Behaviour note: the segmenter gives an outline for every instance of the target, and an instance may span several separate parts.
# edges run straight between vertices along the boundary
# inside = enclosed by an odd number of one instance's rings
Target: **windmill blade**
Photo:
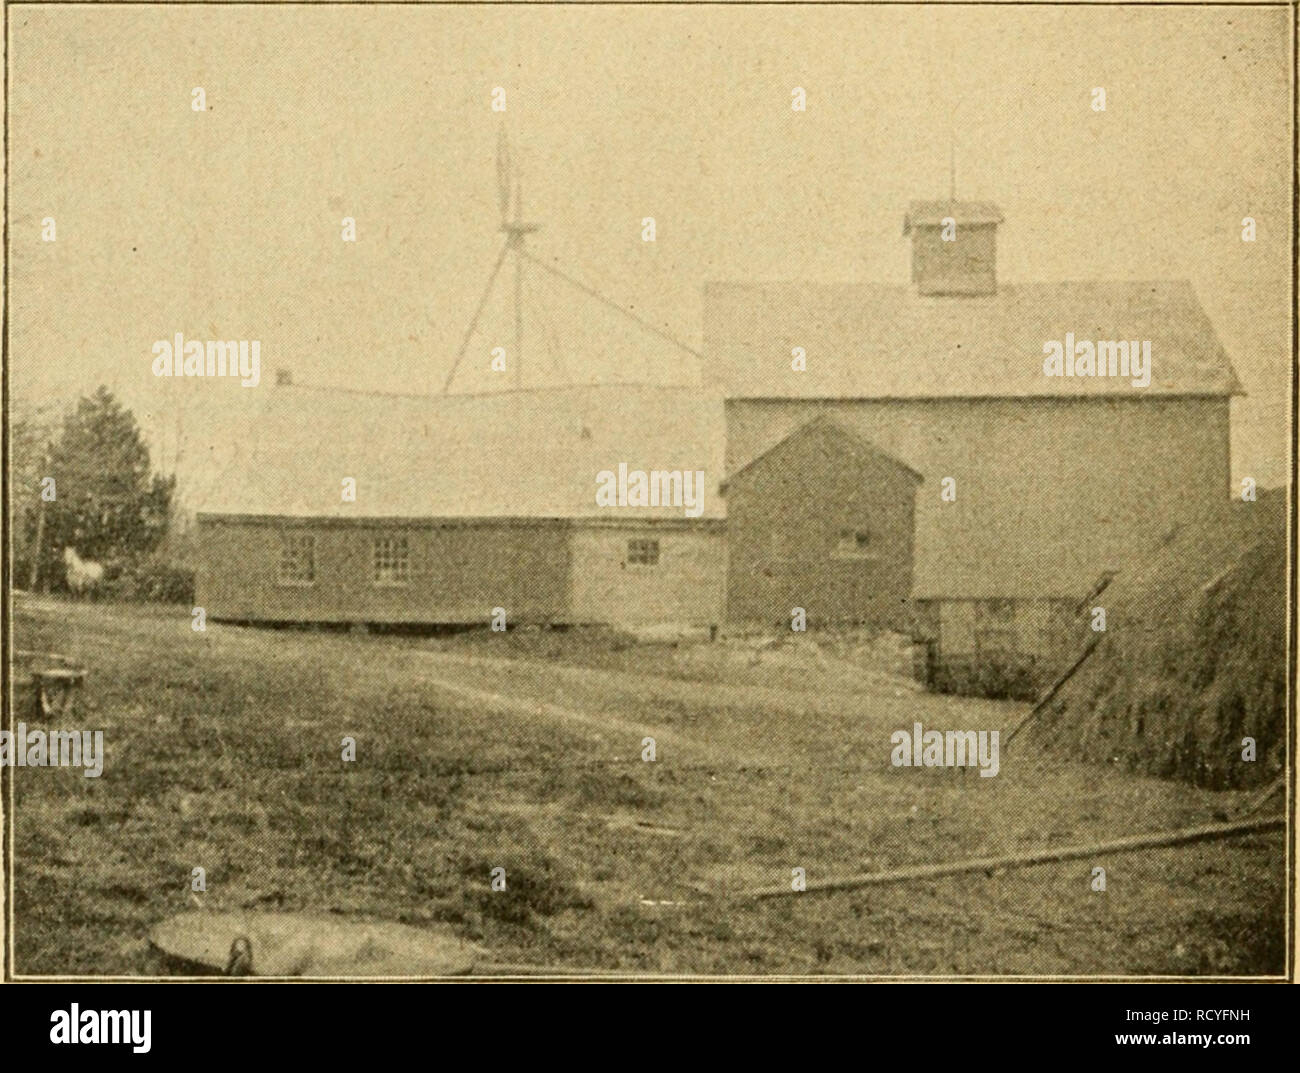
[[[497,158],[497,170],[499,201],[501,216],[501,221],[503,225],[508,222],[510,209],[510,190],[511,166],[509,145],[504,126],[499,131]]]

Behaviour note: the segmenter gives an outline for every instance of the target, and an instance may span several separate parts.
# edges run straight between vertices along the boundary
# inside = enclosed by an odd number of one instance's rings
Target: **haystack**
[[[1106,630],[1098,649],[1043,713],[1034,732],[1037,739],[1067,753],[1214,788],[1250,787],[1265,783],[1282,768],[1285,743],[1286,652],[1287,621],[1285,496],[1268,490],[1254,503],[1235,503],[1213,522],[1175,527],[1146,568],[1118,576],[1093,603],[1106,608]],[[1243,738],[1256,740],[1256,761],[1243,761]]]

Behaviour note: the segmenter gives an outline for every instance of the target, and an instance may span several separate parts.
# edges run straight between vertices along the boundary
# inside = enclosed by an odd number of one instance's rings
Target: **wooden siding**
[[[919,226],[913,229],[912,278],[920,294],[990,294],[996,289],[996,226],[991,224],[957,224],[956,240],[943,242],[940,227]]]
[[[196,602],[214,619],[298,622],[489,623],[493,607],[505,607],[508,624],[567,620],[571,555],[567,524],[546,521],[446,523],[428,520],[329,522],[313,519],[240,519],[199,516],[200,552]],[[281,534],[309,532],[315,536],[315,581],[309,584],[284,584],[279,581]],[[381,536],[406,536],[409,549],[409,578],[405,584],[379,585],[374,580],[374,539]]]
[[[1055,599],[1024,599],[1003,601],[1008,616],[1003,622],[990,609],[991,600],[925,600],[918,608],[917,621],[925,624],[938,656],[970,658],[982,655],[1011,654],[1049,661],[1075,655],[1086,645],[1089,635],[1087,609],[1076,612],[1075,602]]]
[[[1083,597],[1104,569],[1140,566],[1172,523],[1182,518],[1207,518],[1224,509],[1229,493],[1228,398],[1143,398],[1136,388],[1132,397],[1087,399],[815,400],[732,400],[727,403],[727,472],[735,471],[820,414],[826,414],[921,473],[926,479],[917,496],[914,597]],[[957,479],[957,502],[940,501],[942,477]],[[1027,354],[1026,368],[1040,368],[1041,355]],[[1161,376],[1156,354],[1154,378]]]
[[[1091,638],[1089,609],[1067,599],[1017,599],[1001,601],[959,599],[916,601],[915,614],[918,636],[928,642],[924,669],[919,674],[928,685],[946,691],[1031,699],[1074,661]]]
[[[196,599],[212,619],[277,622],[433,624],[442,623],[489,623],[493,607],[505,607],[507,623],[682,623],[712,625],[722,620],[725,576],[725,536],[720,522],[583,522],[563,520],[447,521],[408,519],[357,522],[316,519],[199,516],[200,558]],[[284,534],[309,534],[315,539],[315,580],[309,584],[280,582],[279,567]],[[376,537],[407,537],[410,576],[404,584],[376,584],[373,555]],[[654,566],[627,562],[628,541],[657,539],[660,557]]]
[[[822,426],[800,431],[727,483],[728,545],[727,617],[733,622],[789,623],[793,607],[803,607],[810,626],[860,623],[899,627],[906,623],[911,581],[916,476],[878,452],[853,447],[846,435]],[[840,534],[845,531],[870,533],[870,543],[861,557],[840,551]]]
[[[975,613],[973,601],[938,601],[939,617],[938,652],[940,656],[949,655],[973,655],[976,651],[975,628]]]
[[[571,534],[573,561],[571,607],[574,621],[625,624],[676,623],[699,625],[717,625],[722,619],[727,553],[723,528],[715,523],[664,525],[647,524],[587,525],[576,521]],[[659,558],[655,565],[628,563],[628,543],[633,540],[658,540]]]

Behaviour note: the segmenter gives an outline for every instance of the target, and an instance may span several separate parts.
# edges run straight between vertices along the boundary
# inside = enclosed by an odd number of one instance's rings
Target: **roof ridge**
[[[324,384],[317,384],[292,382],[288,384],[272,384],[272,392],[289,393],[300,390],[388,398],[431,399],[437,397],[430,394],[415,392],[397,392]]]
[[[906,285],[869,282],[826,284],[811,282],[709,282],[703,297],[703,334],[709,359],[706,381],[731,398],[777,397],[792,398],[835,397],[871,398],[1038,397],[1071,398],[1127,395],[1149,387],[1146,396],[1241,394],[1241,385],[1228,354],[1190,278],[1138,280],[1044,281],[1003,284],[995,294],[984,296],[919,296]],[[1151,340],[1156,353],[1147,383],[1129,384],[1136,377],[1054,378],[1041,373],[1044,341],[1063,339],[1068,331],[1081,340]],[[789,377],[789,355],[796,344],[808,351],[808,366]]]
[[[919,483],[924,481],[923,475],[900,459],[877,445],[864,435],[846,426],[831,413],[823,410],[794,429],[754,457],[734,472],[726,476],[720,484],[720,490],[724,492],[728,485],[796,437],[821,428],[834,432],[857,446],[914,476]]]
[[[323,384],[294,383],[286,385],[273,385],[272,392],[288,393],[298,390],[398,399],[427,400],[435,403],[450,399],[488,398],[499,396],[512,396],[535,395],[552,392],[577,391],[604,388],[647,388],[659,390],[696,390],[708,395],[708,390],[703,385],[691,384],[668,384],[645,381],[607,381],[598,383],[578,384],[537,385],[529,387],[511,387],[493,391],[440,393],[397,392]]]

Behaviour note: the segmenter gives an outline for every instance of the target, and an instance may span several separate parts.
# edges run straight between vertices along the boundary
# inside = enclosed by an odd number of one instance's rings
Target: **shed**
[[[922,475],[831,419],[822,416],[805,424],[730,476],[726,482],[728,551],[727,616],[730,621],[789,625],[794,608],[803,608],[808,625],[866,625],[905,628],[909,620],[907,604],[912,583],[914,499]]]
[[[208,498],[198,516],[201,554],[197,599],[213,620],[388,624],[488,623],[500,607],[509,623],[718,623],[725,575],[724,510],[718,487],[722,473],[722,406],[690,389],[613,385],[440,396],[389,395],[278,385],[245,433],[248,443],[244,456]],[[598,474],[621,467],[648,472],[703,474],[694,508],[683,501],[603,506],[597,502]]]

